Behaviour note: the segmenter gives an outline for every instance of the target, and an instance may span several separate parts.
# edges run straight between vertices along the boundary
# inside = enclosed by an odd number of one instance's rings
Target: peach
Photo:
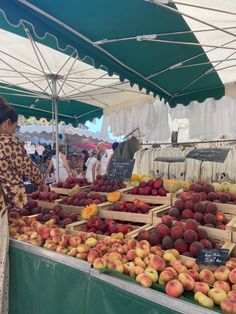
[[[75,257],[77,254],[77,248],[72,248],[67,254],[67,255]]]
[[[146,246],[142,248],[140,247],[136,247],[135,250],[136,255],[142,258],[146,257],[150,254],[150,250],[148,246]]]
[[[142,259],[142,258],[137,256],[136,258],[135,256],[134,263],[136,266],[140,266],[144,268],[145,269],[146,268],[146,264],[145,263]]]
[[[178,274],[174,268],[172,267],[167,267],[163,270],[167,271],[171,271],[174,275],[174,279],[177,279],[178,278]]]
[[[132,249],[128,251],[126,255],[126,256],[128,260],[129,261],[133,261],[137,255],[136,254],[135,250]]]
[[[160,257],[156,255],[151,255],[150,257],[150,261],[149,266],[153,268],[158,271],[162,271],[166,266],[165,260]]]
[[[196,281],[200,280],[199,279],[199,275],[197,271],[193,269],[188,269],[187,271],[187,275],[188,274]]]
[[[109,262],[114,262],[116,260],[121,260],[122,257],[121,254],[120,254],[116,252],[111,252],[110,254],[109,252],[108,259]]]
[[[128,250],[132,250],[135,249],[136,246],[138,242],[134,239],[129,239],[127,243],[128,246]]]
[[[193,290],[194,286],[195,286],[195,282],[193,278],[187,273],[180,273],[178,277],[178,280],[182,283],[184,290],[189,291]]]
[[[231,286],[231,290],[236,290],[236,284],[234,284]]]
[[[214,275],[216,279],[216,280],[221,281],[227,281],[229,279],[230,269],[228,267],[224,266],[220,266],[215,270]]]
[[[229,284],[225,281],[216,281],[213,286],[214,288],[221,289],[225,291],[227,293],[231,290]]]
[[[134,269],[135,265],[134,262],[128,262],[124,264],[124,273],[129,275]]]
[[[211,273],[213,272],[207,269],[203,269],[199,274],[199,280],[206,283],[210,285],[213,285],[215,281],[215,278],[213,273]]]
[[[161,257],[163,257],[164,253],[166,252],[163,250],[158,246],[152,246],[151,248],[151,252],[152,254],[157,255]]]
[[[96,258],[101,257],[101,256],[97,250],[90,250],[88,253],[87,260],[88,262],[93,263]]]
[[[96,246],[97,244],[97,240],[95,238],[91,237],[89,238],[87,238],[87,241],[86,239],[85,244],[90,246],[92,248]]]
[[[197,293],[195,292],[200,292],[206,295],[207,295],[210,289],[209,285],[207,283],[201,282],[195,282],[195,285],[193,291],[193,292]]]
[[[150,256],[146,257],[143,259],[143,260],[147,267],[149,265],[150,261]]]
[[[208,296],[213,300],[215,304],[220,305],[221,301],[225,300],[226,298],[227,300],[227,295],[225,291],[221,289],[213,288],[208,292]]]
[[[158,273],[155,269],[151,267],[147,267],[144,272],[145,274],[149,276],[152,280],[153,284],[154,283],[158,281]]]
[[[229,274],[229,279],[232,284],[236,284],[236,269],[235,269],[231,270],[231,272]]]
[[[165,251],[165,253],[169,253],[173,254],[176,258],[177,259],[181,258],[180,257],[180,256],[179,252],[175,249],[169,249]]]
[[[176,260],[176,258],[172,253],[166,252],[165,253],[163,256],[163,259],[167,262],[171,262],[175,260]]]
[[[82,253],[79,253],[75,256],[78,258],[83,260],[87,260],[87,257],[88,253],[84,253],[86,252]]]
[[[236,301],[227,300],[223,300],[222,302],[221,300],[220,306],[222,311],[227,313],[236,314]]]
[[[226,267],[227,267],[232,270],[232,269],[236,268],[236,260],[231,258],[226,262]]]
[[[214,303],[213,300],[202,293],[200,292],[196,292],[194,297],[195,301],[196,301],[201,305],[208,308],[212,308],[214,307]]]
[[[123,261],[117,260],[115,260],[112,264],[112,269],[118,272],[123,273],[124,271],[124,266],[122,262]]]
[[[183,286],[181,282],[175,279],[174,279],[170,281],[169,281],[166,286],[165,289],[167,295],[173,297],[177,297],[181,296],[181,295],[184,291]]]
[[[195,263],[195,260],[193,259],[185,259],[187,260],[183,260],[183,262],[182,262],[184,266],[185,266],[189,269],[193,267]]]
[[[138,265],[135,265],[133,269],[133,271],[137,276],[139,274],[144,273],[145,268]]]
[[[168,284],[166,283],[172,280],[177,278],[173,272],[174,271],[168,270],[166,270],[166,269],[162,271],[159,276],[159,284],[164,285]]]
[[[182,273],[188,272],[187,271],[187,267],[182,264],[179,260],[176,260],[172,262],[171,265],[179,274]]]
[[[136,279],[142,286],[147,287],[151,287],[153,282],[152,280],[147,274],[143,273],[141,274],[139,274],[136,278]]]
[[[79,253],[88,253],[90,250],[90,246],[86,244],[79,244],[77,247],[78,254]]]
[[[99,258],[96,258],[93,263],[93,267],[96,269],[103,269],[107,267],[107,262],[105,258],[103,257]]]
[[[230,300],[235,301],[236,301],[236,291],[232,290],[234,291],[229,291],[227,295]]]

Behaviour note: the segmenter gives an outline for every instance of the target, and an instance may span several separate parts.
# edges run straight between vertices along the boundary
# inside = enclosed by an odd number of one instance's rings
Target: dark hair
[[[1,124],[5,121],[9,119],[12,122],[10,123],[14,123],[18,121],[18,115],[16,111],[13,107],[8,104],[4,98],[0,96],[0,124]]]
[[[84,158],[83,167],[83,171],[85,171],[87,169],[86,164],[85,166],[87,159],[88,161],[89,155],[89,154],[87,150],[82,150],[81,153],[83,153],[85,157]]]
[[[114,152],[119,145],[119,143],[118,142],[114,142],[112,145],[112,148]]]

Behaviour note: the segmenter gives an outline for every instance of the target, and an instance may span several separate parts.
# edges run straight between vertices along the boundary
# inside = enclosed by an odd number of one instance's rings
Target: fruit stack
[[[163,180],[160,178],[158,178],[154,180],[150,180],[146,182],[144,181],[140,182],[139,186],[137,187],[133,187],[130,192],[130,194],[135,195],[139,195],[146,196],[150,195],[155,196],[161,196],[165,197],[167,195],[167,191],[164,189],[163,184]]]
[[[86,178],[82,178],[68,177],[65,182],[59,182],[53,186],[55,187],[67,189],[72,189],[77,185],[81,187],[88,186],[89,184]]]
[[[138,241],[144,240],[148,241],[151,245],[160,246],[163,250],[175,248],[180,254],[190,257],[197,257],[202,249],[209,249],[213,248],[215,244],[213,240],[208,237],[207,231],[201,228],[198,228],[198,225],[195,220],[189,219],[185,223],[179,222],[173,223],[173,219],[168,215],[162,217],[162,222],[156,226],[149,227],[148,230],[140,230],[136,237]]]
[[[47,202],[54,202],[59,199],[61,198],[60,194],[57,193],[53,191],[49,191],[51,192],[34,192],[30,195],[29,196],[31,199],[36,200]]]
[[[94,192],[77,192],[75,193],[69,197],[70,196],[65,196],[61,199],[60,204],[68,205],[73,206],[83,207],[87,205],[94,204],[98,204],[96,205],[103,203],[107,201],[107,199],[106,195]]]
[[[67,229],[73,232],[76,231],[81,231],[90,233],[91,232],[96,233],[94,234],[105,236],[109,236],[115,233],[117,233],[125,235],[129,233],[134,230],[134,226],[129,224],[122,223],[109,218],[103,219],[97,216],[92,217],[86,221],[81,221],[77,224],[73,224],[73,225],[74,226]]]
[[[91,186],[90,189],[91,191],[100,192],[104,192],[108,193],[116,191],[122,189],[126,188],[126,184],[124,182],[113,179],[108,179],[107,176],[97,176],[96,180],[94,182]]]
[[[173,297],[180,297],[185,291],[188,292],[188,296],[192,295],[197,304],[208,308],[212,308],[216,305],[220,305],[223,312],[230,313],[236,313],[236,258],[231,258],[227,261],[225,266],[218,267],[214,272],[206,268],[201,270],[194,260],[189,259],[185,260],[181,260],[179,253],[176,249],[163,250],[158,246],[151,246],[149,242],[145,240],[137,241],[134,239],[124,238],[123,233],[105,237],[103,240],[99,241],[94,233],[90,233],[78,232],[73,235],[67,234],[65,229],[61,228],[53,224],[52,220],[46,224],[42,224],[32,217],[24,217],[13,221],[9,229],[12,238],[39,246],[43,246],[48,249],[73,257],[85,260],[93,264],[93,267],[98,270],[106,268],[134,278],[140,284],[145,287],[152,287],[160,290],[160,285],[164,287],[167,295]]]

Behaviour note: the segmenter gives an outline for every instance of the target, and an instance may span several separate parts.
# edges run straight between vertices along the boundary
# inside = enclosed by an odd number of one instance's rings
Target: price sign
[[[225,265],[226,260],[227,261],[229,253],[229,250],[227,249],[202,249],[200,253],[197,258],[197,262],[200,264],[215,265]]]
[[[135,161],[133,160],[112,159],[110,165],[110,167],[108,177],[111,179],[122,180],[120,181],[128,180],[131,178]]]
[[[215,162],[224,163],[230,149],[226,149],[216,148],[214,149],[197,149],[190,151],[186,157],[187,158],[196,159],[202,161],[208,161]]]

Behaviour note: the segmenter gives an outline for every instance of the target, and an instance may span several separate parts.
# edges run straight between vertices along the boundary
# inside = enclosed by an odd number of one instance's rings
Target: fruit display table
[[[132,282],[130,282],[101,273],[91,268],[89,263],[67,256],[21,242],[12,240],[10,246],[10,314],[24,314],[28,313],[41,314],[76,314],[80,313],[89,314],[105,313],[114,314],[126,313],[133,314],[146,314],[159,313],[163,314],[182,313],[197,313],[201,314],[214,313],[213,311],[179,299],[171,298],[164,294],[151,289],[147,289]]]

